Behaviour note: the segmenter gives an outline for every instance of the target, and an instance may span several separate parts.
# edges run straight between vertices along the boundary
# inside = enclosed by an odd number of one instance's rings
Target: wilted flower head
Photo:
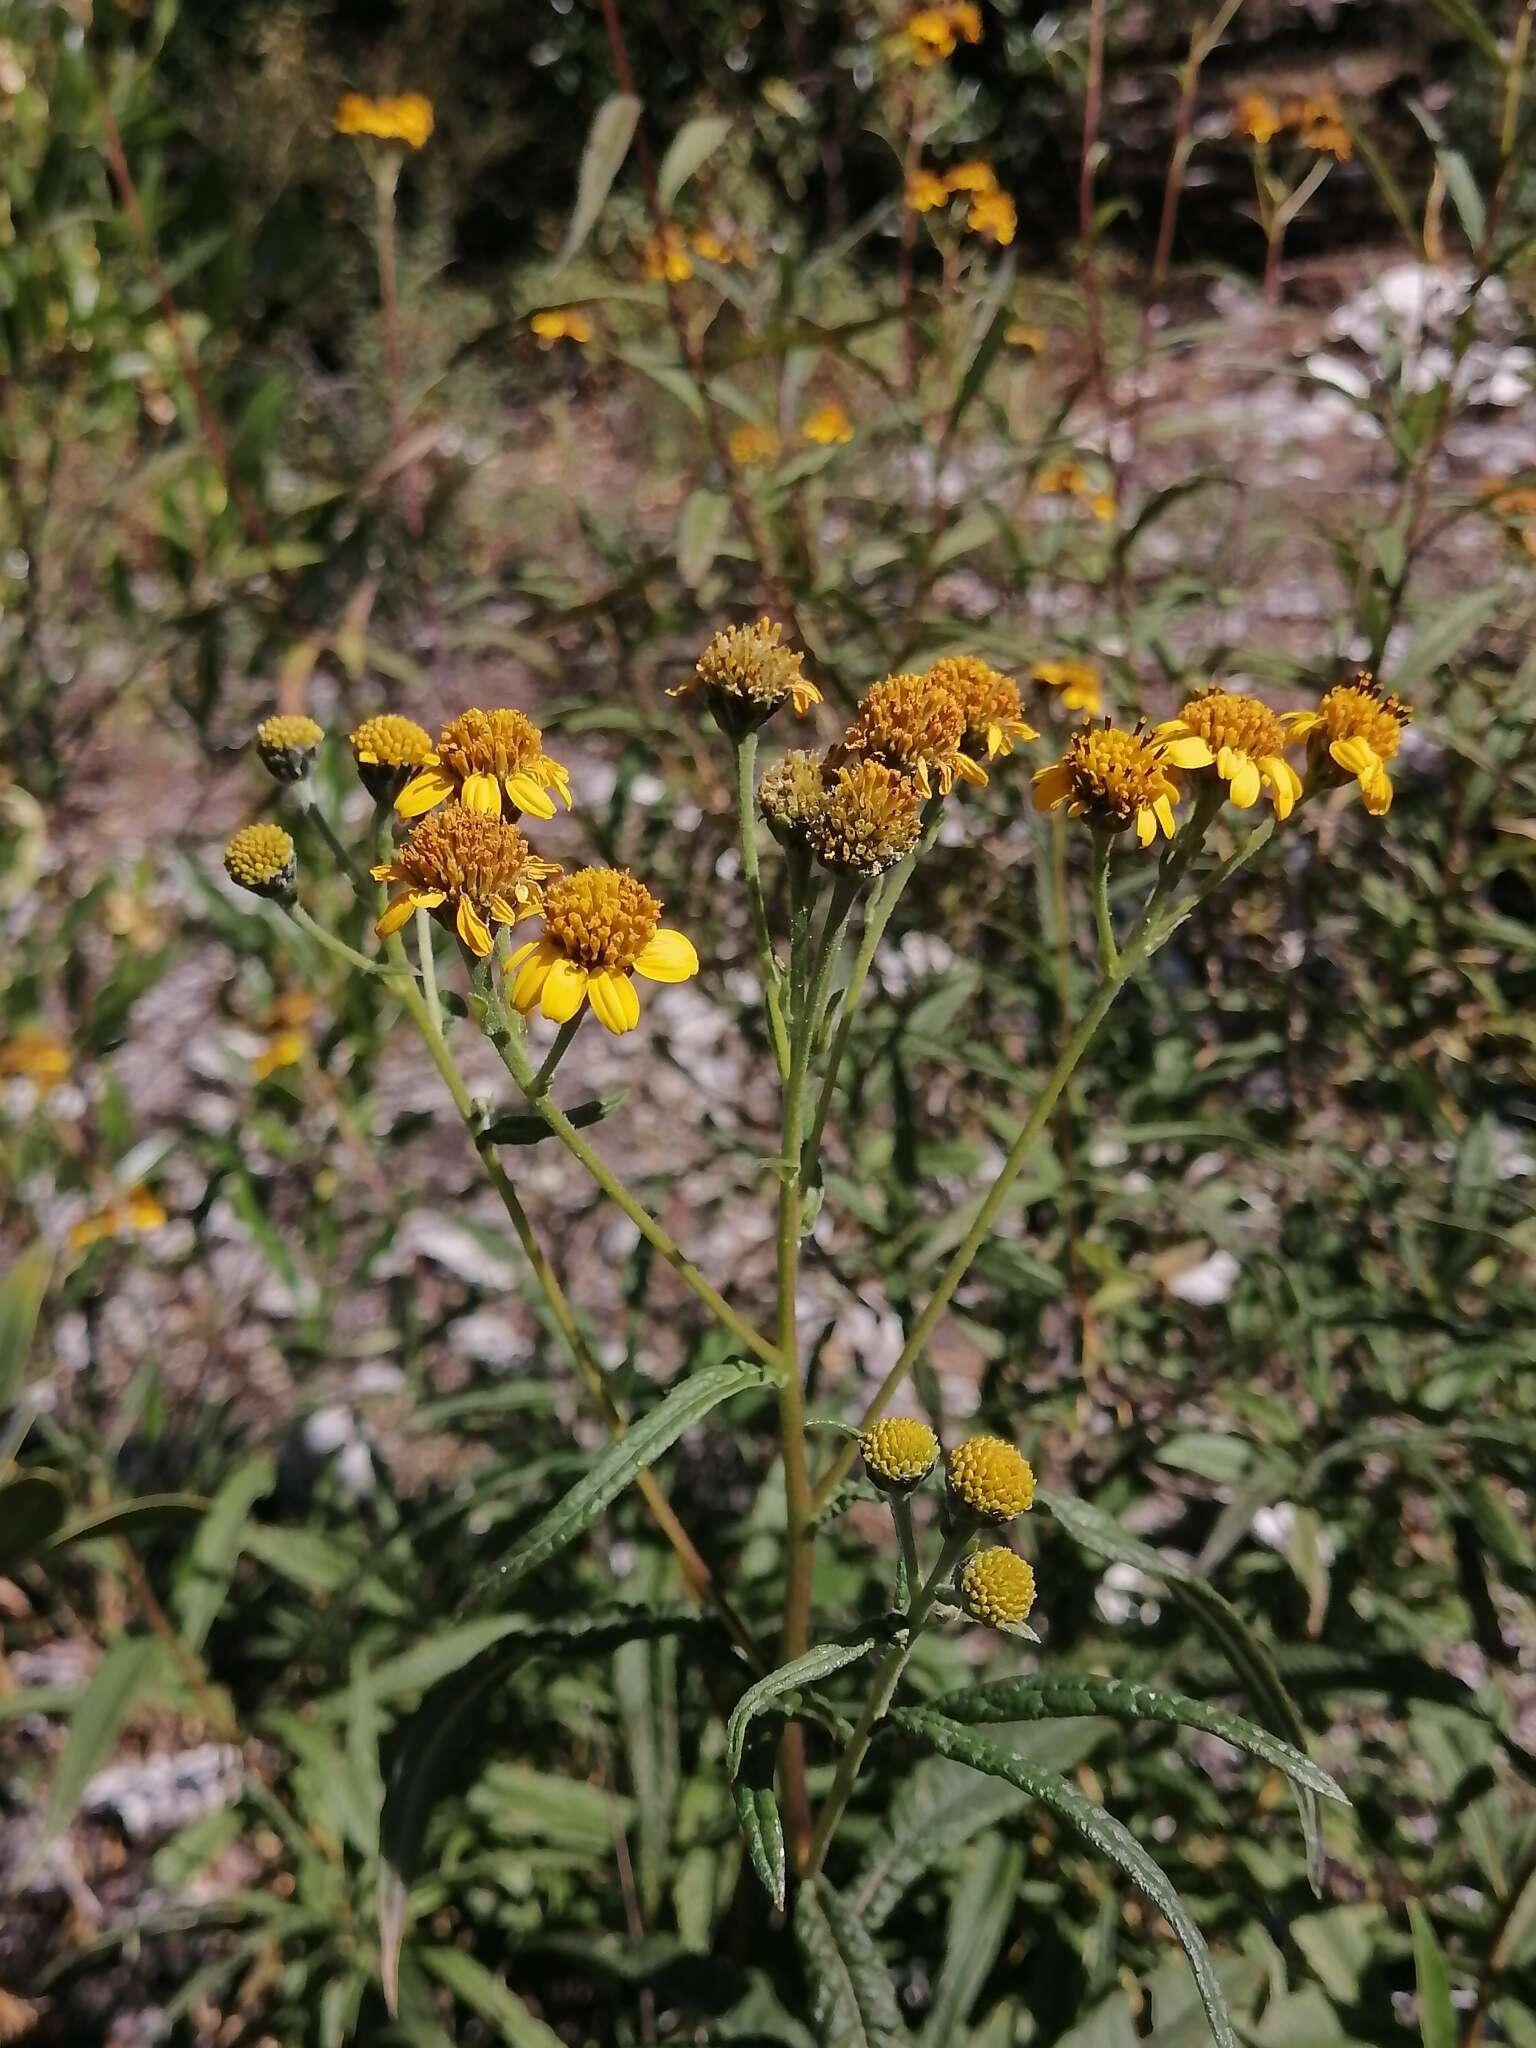
[[[265,719],[256,728],[255,745],[260,759],[274,779],[283,782],[297,782],[309,773],[324,737],[323,728],[308,716],[276,714]]]
[[[967,1440],[950,1453],[947,1463],[948,1496],[952,1517],[961,1524],[968,1521],[1004,1524],[1032,1506],[1035,1484],[1032,1467],[1015,1446],[994,1435],[982,1435]]]
[[[1337,685],[1326,693],[1314,711],[1289,713],[1285,721],[1290,739],[1307,739],[1309,771],[1327,784],[1338,785],[1352,778],[1358,783],[1366,809],[1373,815],[1384,815],[1391,807],[1393,790],[1385,765],[1399,750],[1402,733],[1413,713],[1395,694],[1387,693],[1369,671],[1362,669],[1347,683]]]
[[[1035,1578],[1030,1563],[1005,1547],[993,1546],[980,1549],[964,1561],[957,1576],[957,1589],[963,1608],[970,1617],[992,1626],[1006,1628],[1017,1627],[1027,1619],[1035,1601]]]
[[[898,1494],[909,1492],[925,1479],[939,1457],[939,1441],[929,1425],[915,1417],[894,1417],[882,1419],[860,1434],[858,1446],[871,1481],[883,1492]]]
[[[1060,702],[1065,710],[1086,712],[1090,717],[1097,716],[1102,709],[1102,685],[1098,670],[1090,664],[1074,660],[1036,662],[1031,671],[1030,680],[1060,692]]]
[[[928,672],[928,681],[948,692],[960,706],[964,719],[963,743],[968,752],[991,759],[1010,753],[1015,743],[1037,740],[1039,733],[1022,718],[1022,706],[1017,683],[984,660],[971,655],[941,659]]]
[[[807,821],[824,796],[824,757],[810,750],[789,750],[763,774],[759,782],[757,798],[759,809],[772,834],[782,845],[805,844]]]
[[[1116,727],[1106,718],[1101,726],[1087,725],[1073,734],[1059,763],[1037,771],[1033,779],[1034,804],[1038,810],[1054,810],[1065,803],[1071,816],[1086,818],[1097,830],[1118,831],[1133,827],[1140,846],[1150,845],[1160,829],[1171,839],[1176,825],[1173,807],[1179,796],[1178,786],[1168,772],[1167,742],[1148,732],[1141,722],[1132,731]]]
[[[234,883],[262,897],[285,903],[292,900],[296,888],[297,862],[294,842],[286,830],[276,824],[261,822],[241,828],[228,842],[223,856],[226,872]]]
[[[373,867],[374,878],[392,884],[389,902],[375,929],[381,938],[401,930],[419,908],[451,921],[466,946],[482,959],[492,951],[492,924],[511,925],[541,909],[541,882],[559,871],[555,865],[534,855],[521,831],[497,812],[470,809],[458,802],[449,802],[421,817],[391,860]]]
[[[633,1030],[641,1015],[633,975],[664,983],[682,982],[699,971],[698,953],[683,933],[660,926],[661,902],[627,871],[593,867],[559,878],[544,892],[542,937],[519,948],[506,963],[507,974],[515,975],[511,993],[512,1005],[523,1015],[537,1006],[545,1017],[562,1025],[576,1016],[586,1001],[607,1030],[618,1035]]]
[[[433,132],[434,114],[431,101],[423,94],[412,92],[376,100],[358,93],[347,93],[338,104],[334,119],[337,133],[400,143],[416,151],[422,148]]]
[[[594,330],[589,315],[577,308],[545,308],[530,315],[529,326],[543,348],[549,348],[559,341],[568,340],[579,345],[586,345],[592,341]]]
[[[432,757],[432,742],[429,733],[415,721],[400,714],[385,713],[366,719],[348,735],[361,781],[377,801],[392,800],[414,773],[422,768]]]
[[[917,843],[922,824],[922,795],[914,780],[874,759],[857,759],[850,765],[840,765],[803,822],[804,840],[818,861],[834,873],[872,880],[904,860]]]
[[[667,693],[675,697],[702,690],[711,709],[727,731],[738,737],[755,729],[786,701],[799,716],[821,701],[821,692],[803,675],[803,654],[783,645],[783,627],[764,615],[751,625],[731,626],[714,635],[699,658],[693,675]]]
[[[1227,784],[1231,801],[1239,808],[1251,807],[1267,787],[1278,819],[1286,818],[1303,791],[1300,778],[1284,757],[1284,748],[1294,740],[1279,716],[1259,700],[1212,684],[1182,706],[1179,716],[1156,727],[1156,737],[1166,742],[1164,760],[1181,771],[1209,770]]]
[[[397,797],[395,808],[402,817],[415,818],[453,797],[470,810],[501,816],[505,800],[517,810],[546,820],[556,814],[551,790],[568,809],[571,801],[568,770],[544,752],[541,730],[519,710],[509,708],[466,710],[442,728],[434,751]]]
[[[922,795],[948,794],[957,777],[984,786],[987,774],[962,751],[967,722],[962,707],[948,690],[925,675],[901,672],[873,685],[862,699],[853,722],[835,752],[836,762],[855,756],[878,761],[913,780]]]

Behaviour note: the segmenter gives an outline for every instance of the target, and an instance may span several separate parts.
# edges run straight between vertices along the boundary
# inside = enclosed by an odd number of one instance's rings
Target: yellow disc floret
[[[1394,694],[1386,693],[1368,670],[1358,670],[1351,681],[1327,691],[1314,712],[1289,713],[1286,722],[1290,738],[1307,740],[1309,770],[1325,782],[1338,786],[1352,778],[1358,783],[1366,809],[1373,815],[1384,815],[1391,806],[1393,791],[1385,766],[1399,751],[1402,733],[1412,717],[1411,709]]]
[[[804,838],[816,858],[833,873],[868,879],[876,878],[901,862],[915,847],[922,827],[922,798],[915,781],[878,761],[865,759],[839,768],[803,821]]]
[[[1166,742],[1164,758],[1171,767],[1192,772],[1208,770],[1225,782],[1232,802],[1240,808],[1250,808],[1267,787],[1277,816],[1285,819],[1302,793],[1302,781],[1284,757],[1284,748],[1295,741],[1279,715],[1258,699],[1212,684],[1182,706],[1179,716],[1158,726],[1156,736]]]
[[[728,732],[740,737],[754,730],[786,702],[801,717],[822,699],[820,691],[803,675],[803,654],[782,644],[783,627],[765,615],[752,624],[731,626],[714,635],[699,658],[692,675],[667,693],[675,697],[702,690],[712,710]]]
[[[541,729],[520,710],[471,708],[442,727],[435,749],[397,797],[395,808],[404,817],[418,817],[453,797],[469,811],[500,816],[505,806],[545,820],[556,815],[551,790],[568,809],[571,801],[568,770],[544,752]]]
[[[224,851],[224,866],[231,880],[239,886],[276,902],[292,900],[297,873],[296,851],[292,837],[281,827],[267,821],[244,827],[231,838]]]
[[[465,945],[481,959],[492,951],[492,924],[511,925],[542,908],[541,882],[559,872],[555,865],[534,855],[521,831],[504,818],[451,803],[421,818],[391,861],[373,868],[374,878],[392,883],[391,899],[375,930],[383,938],[401,929],[420,908],[449,917]]]
[[[546,1018],[563,1025],[575,1018],[586,1001],[608,1031],[619,1035],[635,1028],[641,1013],[632,975],[660,982],[681,982],[699,971],[698,953],[683,933],[660,926],[661,902],[628,871],[593,867],[562,877],[544,892],[544,936],[519,948],[506,963],[507,974],[513,975],[512,1004],[524,1016],[537,1007]]]
[[[295,783],[309,772],[324,737],[323,728],[314,720],[306,716],[277,714],[264,719],[255,730],[255,746],[261,761],[276,780]]]
[[[859,1436],[859,1448],[871,1481],[883,1491],[902,1493],[910,1491],[924,1480],[935,1465],[940,1447],[934,1431],[924,1421],[909,1417],[891,1417],[878,1421]]]
[[[1035,1602],[1035,1578],[1030,1564],[1008,1548],[996,1546],[981,1549],[968,1558],[961,1567],[957,1583],[961,1603],[968,1615],[994,1627],[1013,1628],[1025,1621]]]
[[[838,762],[859,758],[876,761],[913,780],[925,798],[935,793],[948,794],[957,777],[984,786],[987,774],[963,751],[967,714],[948,689],[928,676],[901,672],[873,685],[861,701],[854,720],[834,753]]]
[[[1084,818],[1100,831],[1120,831],[1133,826],[1139,845],[1151,845],[1160,829],[1170,839],[1175,831],[1174,805],[1180,792],[1168,769],[1167,742],[1148,732],[1142,722],[1133,731],[1116,727],[1106,718],[1101,726],[1087,725],[1074,733],[1060,762],[1033,775],[1033,797],[1037,810],[1054,810],[1065,804],[1071,816]]]
[[[939,660],[927,673],[929,684],[947,691],[960,706],[965,724],[963,744],[967,752],[990,760],[1010,753],[1015,743],[1036,740],[1040,734],[1024,720],[1018,684],[984,660],[970,655]]]
[[[1015,1446],[996,1436],[985,1435],[966,1440],[949,1455],[947,1469],[950,1506],[963,1518],[1001,1524],[1032,1507],[1035,1483],[1032,1467]]]

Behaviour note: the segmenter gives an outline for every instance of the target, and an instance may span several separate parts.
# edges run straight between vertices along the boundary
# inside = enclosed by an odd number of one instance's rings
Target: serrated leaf
[[[1085,1842],[1127,1876],[1169,1922],[1189,1962],[1217,2048],[1240,2048],[1204,1938],[1168,1878],[1122,1823],[1085,1796],[1070,1780],[1030,1763],[999,1744],[985,1740],[928,1709],[899,1709],[890,1716],[887,1725],[910,1734],[942,1755],[1002,1779],[1034,1797],[1074,1828]]]
[[[1457,2048],[1458,2029],[1445,1956],[1429,1916],[1418,1901],[1409,1900],[1408,1907],[1412,1938],[1422,2048]]]
[[[943,1964],[934,1988],[933,1999],[920,2036],[920,2048],[947,2048],[961,2037],[971,2011],[1003,1945],[1016,1904],[1025,1859],[1020,1845],[993,1835],[976,1844],[952,1899]]]
[[[597,110],[588,132],[578,177],[577,194],[572,216],[551,274],[559,275],[583,245],[596,222],[629,149],[643,107],[638,97],[620,92],[607,98]]]
[[[823,2048],[897,2048],[911,2039],[901,2020],[888,1970],[859,1915],[820,1878],[804,1882],[796,1899],[795,1932],[813,1992],[813,2024]]]
[[[603,1451],[578,1483],[497,1566],[488,1581],[502,1593],[576,1540],[641,1471],[647,1469],[691,1426],[735,1393],[763,1384],[767,1376],[762,1365],[734,1359],[694,1373],[673,1388],[663,1400]]]
[[[520,1998],[472,1956],[459,1948],[433,1947],[420,1950],[420,1962],[510,2048],[564,2048],[559,2036],[532,2014]]]
[[[945,1695],[930,1702],[933,1710],[958,1723],[971,1726],[1075,1716],[1104,1716],[1134,1724],[1145,1720],[1191,1727],[1217,1736],[1283,1772],[1291,1780],[1328,1799],[1348,1804],[1347,1796],[1334,1779],[1303,1752],[1245,1718],[1212,1708],[1202,1701],[1127,1681],[1068,1675],[1055,1677],[1000,1680]]]
[[[41,1307],[52,1272],[54,1256],[50,1246],[38,1242],[14,1260],[0,1281],[0,1414],[16,1400],[26,1383],[27,1361]]]
[[[657,175],[657,196],[662,213],[669,214],[680,191],[729,135],[733,123],[727,116],[705,115],[689,120],[677,133],[662,159]]]
[[[0,1484],[0,1571],[10,1572],[27,1563],[54,1538],[68,1510],[68,1495],[62,1475],[36,1468],[16,1474]]]
[[[747,1731],[754,1716],[773,1702],[829,1676],[868,1655],[879,1639],[871,1634],[846,1644],[825,1643],[771,1672],[748,1688],[734,1707],[727,1726],[726,1747],[728,1770],[733,1777],[739,1772]]]

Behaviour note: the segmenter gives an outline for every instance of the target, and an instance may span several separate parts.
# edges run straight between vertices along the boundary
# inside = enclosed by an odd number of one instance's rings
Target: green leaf
[[[730,517],[730,499],[723,493],[706,489],[692,491],[684,503],[678,521],[676,544],[678,573],[689,590],[697,591],[712,566]]]
[[[813,1992],[813,2023],[823,2048],[895,2048],[911,2039],[901,2020],[888,1970],[859,1915],[820,1878],[804,1882],[796,1899],[795,1932]]]
[[[251,1507],[275,1485],[275,1464],[264,1452],[238,1466],[214,1497],[175,1587],[182,1638],[193,1651],[201,1650],[219,1610],[223,1606],[241,1549]]]
[[[540,1143],[553,1135],[550,1125],[542,1116],[534,1112],[506,1114],[494,1120],[486,1129],[485,1135],[495,1145],[526,1146]],[[587,1099],[564,1110],[564,1114],[577,1129],[585,1129],[602,1122],[615,1113],[627,1099],[628,1089],[623,1087],[604,1097]]]
[[[729,1719],[726,1734],[727,1766],[732,1777],[739,1771],[747,1730],[754,1716],[775,1701],[814,1684],[868,1655],[879,1639],[871,1634],[846,1644],[827,1643],[814,1648],[755,1682],[740,1698]]]
[[[727,116],[705,115],[689,120],[677,133],[662,159],[657,175],[657,196],[662,213],[669,214],[680,191],[729,135],[733,123]]]
[[[1269,1650],[1256,1638],[1236,1609],[1198,1570],[1165,1560],[1158,1552],[1129,1535],[1113,1518],[1087,1503],[1046,1488],[1037,1488],[1036,1498],[1082,1546],[1112,1561],[1130,1564],[1160,1582],[1189,1605],[1217,1641],[1236,1672],[1248,1686],[1272,1727],[1297,1749],[1304,1752],[1307,1734]],[[1322,1845],[1316,1794],[1298,1784],[1297,1801],[1306,1842],[1309,1877],[1314,1891],[1321,1891]]]
[[[63,1476],[45,1469],[33,1468],[0,1483],[0,1570],[9,1572],[28,1562],[54,1538],[67,1512],[68,1496]]]
[[[761,1774],[755,1771],[731,1779],[731,1796],[750,1865],[777,1911],[784,1911],[787,1873],[786,1846],[781,1816],[772,1784],[772,1754],[769,1748]]]
[[[28,1860],[27,1871],[36,1870],[49,1843],[70,1822],[88,1780],[110,1752],[139,1692],[147,1685],[161,1656],[160,1646],[153,1636],[120,1638],[105,1654],[85,1689],[70,1722],[69,1733],[51,1785],[39,1833]]]
[[[13,1261],[0,1283],[0,1413],[11,1406],[26,1384],[27,1359],[54,1262],[53,1249],[38,1242]]]
[[[870,1930],[877,1930],[917,1879],[954,1849],[1019,1811],[1026,1801],[1017,1789],[994,1780],[979,1786],[972,1771],[937,1758],[925,1760],[903,1783],[892,1804],[885,1830],[877,1837],[848,1896]]]
[[[921,2048],[947,2048],[961,2036],[971,2011],[1003,1945],[1016,1903],[1025,1858],[1021,1846],[994,1834],[976,1844],[951,1903],[944,1959],[920,2038]]]
[[[609,97],[598,109],[588,132],[578,178],[577,197],[568,228],[550,275],[559,275],[583,245],[596,222],[615,179],[627,155],[642,109],[639,98],[620,92]]]
[[[1502,585],[1476,589],[1456,599],[1428,619],[1419,621],[1417,632],[1393,667],[1392,681],[1395,688],[1410,689],[1453,660],[1495,614],[1507,608],[1510,596]]]
[[[1005,332],[1014,315],[1004,292],[967,363],[948,416],[946,434],[953,434],[979,391],[1003,344]],[[1011,278],[1011,263],[1006,267]]]
[[[502,1593],[576,1540],[640,1472],[648,1468],[690,1427],[726,1399],[749,1387],[760,1387],[767,1377],[763,1367],[750,1361],[732,1360],[694,1373],[673,1388],[661,1402],[600,1454],[582,1479],[497,1566],[489,1581]]]
[[[1325,1798],[1348,1805],[1347,1796],[1332,1777],[1300,1750],[1244,1718],[1211,1707],[1201,1701],[1131,1682],[1067,1674],[1059,1677],[999,1680],[930,1701],[931,1709],[964,1726],[1080,1716],[1103,1716],[1131,1723],[1150,1721],[1191,1727],[1217,1736],[1286,1774],[1292,1781]]]
[[[1496,35],[1470,0],[1432,0],[1435,9],[1450,26],[1475,46],[1483,56],[1502,73],[1507,64]]]
[[[1429,1916],[1419,1902],[1410,1900],[1408,1904],[1416,1978],[1422,2048],[1457,2048],[1458,2030],[1445,1956]]]
[[[564,2048],[559,2036],[532,2014],[522,2000],[472,1956],[454,1947],[436,1947],[419,1950],[420,1962],[499,2037],[510,2048]]]
[[[155,1528],[201,1518],[209,1510],[210,1502],[204,1496],[182,1493],[163,1493],[112,1504],[78,1517],[57,1533],[50,1547],[54,1549],[104,1536],[129,1535],[145,1528]]]
[[[1167,1877],[1121,1822],[1086,1797],[1070,1780],[1032,1764],[998,1744],[981,1738],[934,1712],[916,1708],[898,1710],[890,1716],[886,1726],[907,1732],[942,1755],[1013,1784],[1049,1808],[1133,1882],[1170,1923],[1188,1959],[1217,2048],[1238,2048],[1238,2043],[1208,1949],[1199,1930]]]

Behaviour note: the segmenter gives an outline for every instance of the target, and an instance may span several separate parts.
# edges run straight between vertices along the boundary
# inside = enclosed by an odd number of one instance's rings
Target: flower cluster
[[[1097,482],[1085,465],[1075,458],[1061,457],[1051,459],[1042,465],[1034,479],[1036,491],[1045,496],[1068,496],[1087,505],[1095,518],[1107,522],[1115,516],[1116,502],[1113,490]]]
[[[943,4],[923,7],[910,16],[899,41],[918,68],[933,68],[953,55],[960,42],[976,46],[982,39],[982,21],[980,9],[974,0],[943,0]]]
[[[1005,247],[1013,242],[1017,229],[1017,211],[1014,199],[1000,188],[991,166],[981,159],[970,159],[942,174],[920,166],[909,175],[906,186],[906,205],[912,212],[931,213],[960,198],[966,202],[964,227]]]
[[[1240,96],[1233,110],[1233,130],[1263,149],[1278,137],[1291,136],[1300,146],[1320,154],[1330,154],[1340,161],[1347,161],[1353,156],[1353,142],[1338,99],[1330,91],[1313,96],[1290,95],[1278,103],[1262,92],[1253,91]]]

